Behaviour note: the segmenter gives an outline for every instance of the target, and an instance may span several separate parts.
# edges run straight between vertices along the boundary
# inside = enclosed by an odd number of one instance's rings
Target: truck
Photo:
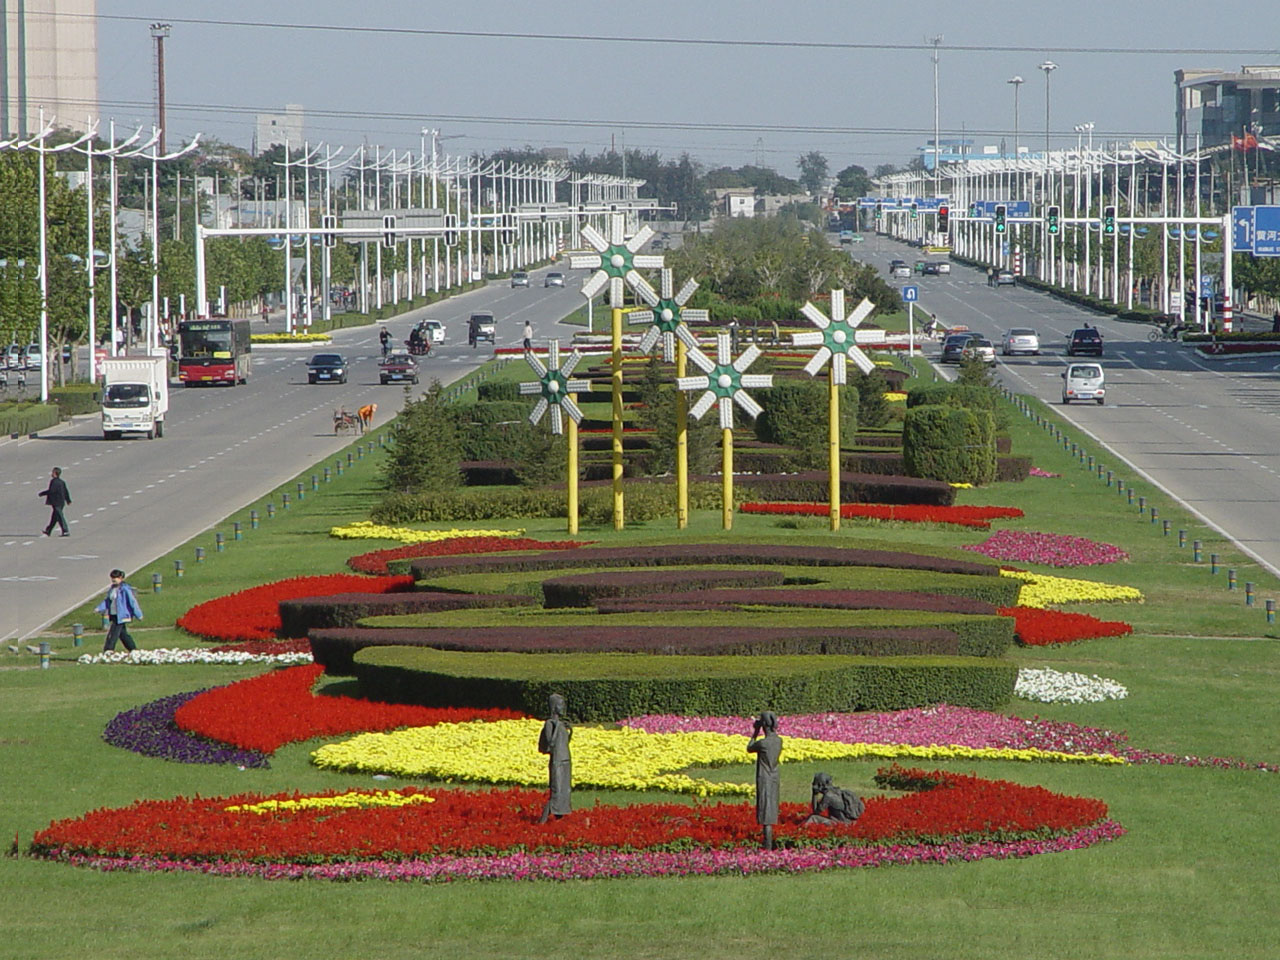
[[[145,433],[148,439],[162,437],[169,399],[168,358],[162,354],[107,357],[102,360],[102,426],[104,439],[117,440],[126,432]]]

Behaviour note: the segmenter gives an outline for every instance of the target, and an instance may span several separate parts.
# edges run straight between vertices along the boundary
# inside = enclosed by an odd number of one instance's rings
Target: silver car
[[[994,364],[996,360],[994,346],[989,340],[978,337],[972,337],[965,345],[961,353],[962,360],[971,360],[975,359],[987,364]]]
[[[528,273],[523,271],[517,271],[512,274],[510,284],[512,288],[519,287],[530,287],[530,279]]]
[[[1002,341],[1001,350],[1003,355],[1008,356],[1023,353],[1038,355],[1040,351],[1040,344],[1037,332],[1033,329],[1027,328],[1013,328],[1006,332]]]
[[[564,287],[565,283],[565,278],[562,272],[553,271],[545,275],[544,280],[544,288],[553,286],[560,287]]]

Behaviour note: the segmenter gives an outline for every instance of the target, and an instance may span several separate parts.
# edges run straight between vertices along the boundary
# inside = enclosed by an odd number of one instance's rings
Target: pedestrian
[[[388,354],[391,338],[389,331],[384,325],[380,332],[379,337],[382,354],[384,357]]]
[[[264,300],[261,311],[261,318],[264,323],[269,322],[269,310],[267,305]]]
[[[530,321],[526,320],[524,324],[523,333],[523,349],[527,352],[532,351],[532,342],[533,332]]]
[[[55,525],[59,526],[63,537],[69,536],[69,530],[63,514],[63,508],[72,503],[66,483],[61,478],[61,468],[53,467],[51,473],[51,477],[47,489],[36,494],[45,498],[46,503],[52,511],[49,523],[43,531],[44,536],[50,536],[52,530]]]
[[[104,643],[104,652],[114,651],[117,640],[122,641],[126,650],[131,652],[136,650],[136,645],[128,630],[128,624],[133,620],[144,619],[133,588],[124,579],[124,571],[114,568],[110,573],[110,586],[104,598],[95,609],[95,613],[107,613],[110,625]]]
[[[1274,333],[1280,333],[1280,310],[1278,310],[1273,314],[1272,331]]]
[[[782,749],[782,740],[777,732],[778,718],[774,713],[765,711],[755,720],[752,735],[746,747],[747,752],[756,753],[756,821],[763,829],[763,847],[771,851],[774,847],[773,830],[779,819],[779,803],[780,785],[779,760]]]
[[[989,287],[994,286],[995,274],[994,268],[989,266],[987,269],[987,282]]]

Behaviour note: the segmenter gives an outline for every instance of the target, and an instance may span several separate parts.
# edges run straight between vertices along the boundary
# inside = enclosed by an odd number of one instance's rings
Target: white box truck
[[[102,426],[104,439],[118,439],[126,432],[144,432],[148,438],[163,437],[164,421],[168,406],[168,357],[163,355],[106,357],[102,362]]]

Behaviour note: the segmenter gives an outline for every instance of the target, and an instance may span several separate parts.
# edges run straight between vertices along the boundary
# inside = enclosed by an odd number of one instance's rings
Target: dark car
[[[496,343],[496,325],[493,313],[488,311],[478,311],[471,314],[468,323],[468,340],[473,349],[480,340]]]
[[[379,363],[380,384],[385,385],[394,382],[409,382],[415,384],[419,382],[418,364],[411,354],[401,351],[393,351]]]
[[[1103,357],[1103,341],[1099,331],[1091,327],[1085,327],[1074,331],[1069,335],[1066,352],[1068,356],[1080,356],[1085,355]]]
[[[922,267],[921,270],[922,275],[929,275],[936,276],[940,274],[939,265],[935,262],[925,262]]]
[[[941,362],[948,363],[958,363],[962,360],[965,347],[976,335],[971,333],[949,334],[943,342],[941,358]]]
[[[348,378],[348,364],[346,358],[340,354],[317,354],[312,357],[308,364],[308,382],[312,384],[323,382],[329,382],[346,383]]]

